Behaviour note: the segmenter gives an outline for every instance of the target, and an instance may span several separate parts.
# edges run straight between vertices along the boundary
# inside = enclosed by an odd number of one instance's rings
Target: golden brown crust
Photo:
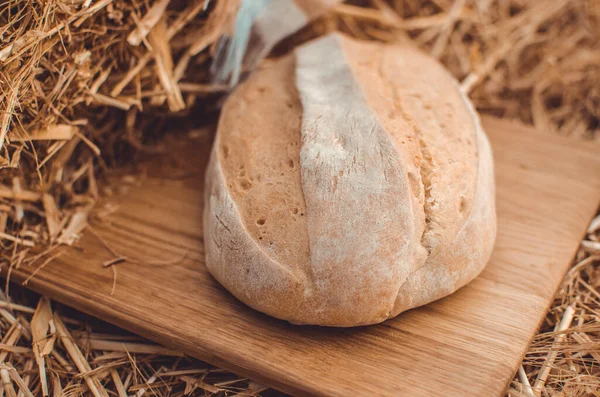
[[[476,114],[442,66],[412,48],[356,42],[334,34],[309,44],[252,77],[230,97],[224,109],[207,176],[205,223],[207,265],[212,274],[238,298],[260,311],[296,323],[338,326],[351,326],[377,323],[411,308],[449,294],[476,276],[487,262],[495,237],[494,191],[491,152]]]
[[[259,245],[281,263],[295,263],[293,271],[306,271],[308,260],[308,241],[306,230],[305,204],[301,186],[299,166],[300,132],[302,109],[293,80],[295,64],[293,57],[287,57],[268,71],[259,71],[250,84],[244,84],[229,98],[223,114],[243,115],[243,117],[222,117],[219,129],[220,142],[218,146],[220,163],[231,195],[237,206],[249,235]]]

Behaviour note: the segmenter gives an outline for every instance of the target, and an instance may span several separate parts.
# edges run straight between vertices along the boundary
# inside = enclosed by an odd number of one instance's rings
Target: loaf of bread
[[[255,309],[291,323],[346,327],[377,323],[454,292],[478,275],[490,257],[496,234],[494,179],[491,149],[474,108],[447,71],[434,60],[411,47],[356,41],[334,33],[297,48],[294,53],[255,73],[228,98],[222,114],[207,173],[204,218],[206,261],[210,273],[233,295]]]

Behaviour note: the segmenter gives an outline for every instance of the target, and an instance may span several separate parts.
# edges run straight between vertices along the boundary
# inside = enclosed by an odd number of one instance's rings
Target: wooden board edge
[[[564,270],[559,282],[555,286],[553,290],[552,297],[547,303],[543,312],[539,319],[535,328],[536,330],[528,339],[528,341],[520,355],[520,359],[514,369],[513,367],[513,375],[505,383],[503,389],[505,392],[509,388],[520,366],[524,360],[527,353],[535,338],[538,334],[548,313],[549,312],[569,270],[573,267],[573,263],[580,248],[582,242],[585,238],[588,226],[594,218],[595,214],[600,211],[600,197],[596,204],[596,211],[591,215],[586,223],[579,239],[574,246],[570,255],[569,264]]]

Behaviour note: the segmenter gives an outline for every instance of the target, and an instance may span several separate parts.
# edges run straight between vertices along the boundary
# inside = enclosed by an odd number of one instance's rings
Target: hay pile
[[[7,252],[14,248],[72,242],[100,194],[97,178],[102,169],[130,161],[134,152],[160,152],[160,146],[148,144],[160,132],[169,116],[185,117],[219,87],[207,86],[211,52],[237,8],[237,0],[158,1],[86,0],[40,2],[11,0],[0,3],[0,169],[0,237]]]
[[[520,368],[508,392],[510,397],[559,396],[596,396],[600,394],[600,214],[591,222],[586,238],[582,244],[572,267],[567,274],[539,332],[533,341]]]
[[[334,24],[358,37],[387,41],[393,41],[407,33],[414,43],[444,63],[460,82],[463,90],[469,94],[480,112],[493,114],[500,117],[519,119],[549,132],[583,139],[595,137],[600,127],[600,4],[597,0],[393,0],[388,4],[381,0],[371,0],[377,10],[364,10],[344,4],[336,9],[338,17]]]
[[[134,161],[138,153],[161,153],[160,136],[167,132],[174,118],[188,120],[200,117],[216,107],[220,88],[208,84],[208,70],[218,37],[227,30],[238,0],[57,0],[53,1],[9,0],[0,3],[0,255],[2,264],[16,264],[28,259],[31,250],[45,251],[59,244],[72,244],[93,216],[94,205],[106,186],[106,171]],[[359,38],[392,42],[408,39],[444,63],[455,76],[481,112],[521,120],[549,132],[581,139],[600,140],[600,2],[593,0],[372,0],[341,4],[288,44],[336,29]],[[600,363],[598,316],[599,311],[598,232],[593,230],[580,256],[524,363],[519,379],[510,390],[511,395],[529,395],[527,383],[546,377],[546,395],[585,395],[590,390],[599,391],[597,367]],[[158,385],[155,395],[167,395],[168,388],[183,393],[188,381],[213,394],[219,387],[204,380],[206,364],[158,355],[113,356],[84,338],[79,340],[85,361],[99,373],[100,384],[113,385],[112,367],[124,382],[129,376],[136,392],[152,379]],[[14,366],[36,394],[42,386],[27,336],[35,301],[30,308],[14,307],[15,314],[23,313],[20,332],[9,310],[0,311],[0,326],[4,344],[12,343],[21,347],[2,349],[1,379],[19,383],[8,363]],[[61,387],[84,387],[75,359],[59,342],[47,360],[49,388]],[[231,373],[215,383],[232,381],[232,387],[257,392],[259,385],[239,382]],[[166,372],[193,371],[151,378],[162,366]],[[76,322],[65,322],[67,331],[83,327]],[[563,319],[565,330],[554,332],[554,326]]]
[[[9,397],[18,395],[29,397],[46,395],[61,396],[74,396],[91,395],[95,397],[120,396],[166,396],[211,395],[246,396],[257,395],[268,388],[247,379],[240,378],[229,372],[187,357],[180,353],[167,349],[66,308],[58,306],[28,291],[18,288],[12,295],[19,297],[20,304],[8,303],[5,296],[0,292],[0,332],[2,336],[0,356],[0,393]]]

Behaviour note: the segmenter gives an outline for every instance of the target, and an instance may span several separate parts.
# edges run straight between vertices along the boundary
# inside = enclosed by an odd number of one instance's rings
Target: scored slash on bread
[[[399,313],[447,295],[469,282],[482,270],[490,256],[496,232],[493,168],[490,146],[469,100],[461,93],[454,79],[434,60],[411,47],[356,41],[333,33],[296,49],[294,53],[257,72],[231,95],[224,107],[207,173],[205,223],[207,266],[212,275],[240,300],[258,310],[293,323],[335,326],[356,326],[381,322]]]

